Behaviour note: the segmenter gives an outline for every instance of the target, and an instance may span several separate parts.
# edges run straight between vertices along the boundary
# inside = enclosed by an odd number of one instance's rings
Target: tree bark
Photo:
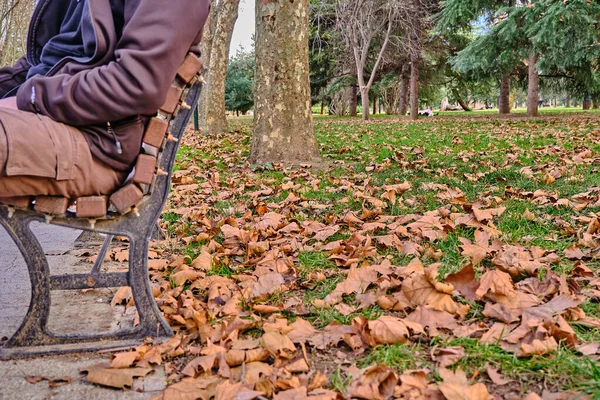
[[[226,117],[225,102],[225,83],[229,61],[229,55],[232,36],[234,27],[238,17],[239,4],[240,0],[221,0],[210,53],[210,62],[208,72],[208,90],[206,96],[204,116],[205,118],[200,121],[202,132],[210,134],[218,134],[228,132],[228,125]]]
[[[210,90],[209,76],[208,69],[210,65],[212,45],[218,17],[220,7],[223,2],[214,2],[210,10],[209,15],[204,27],[202,39],[200,44],[202,60],[204,65],[207,70],[204,76],[206,82],[205,83],[201,92],[198,105],[198,118],[199,122],[202,120],[201,127],[205,127],[205,122],[207,118],[206,114],[208,109],[207,97]]]
[[[501,77],[500,93],[499,102],[499,112],[501,115],[510,114],[511,108],[510,101],[511,79],[510,74],[506,74]]]
[[[356,84],[352,84],[349,91],[350,95],[349,100],[349,112],[350,116],[356,117],[358,113],[357,114],[358,93],[358,87]]]
[[[374,115],[378,114],[378,97],[376,96],[374,97],[373,106],[373,115]]]
[[[248,161],[254,164],[263,164],[269,162],[279,162],[287,164],[320,163],[321,159],[314,131],[312,119],[308,53],[309,0],[272,0],[268,1],[256,0],[256,32],[255,103],[254,126],[251,151]]]
[[[414,15],[411,36],[411,75],[410,80],[411,120],[418,120],[419,102],[419,64],[421,45],[421,0],[413,0],[414,8]]]
[[[405,116],[407,112],[408,106],[408,99],[409,77],[409,67],[408,63],[405,63],[402,68],[400,87],[400,94],[398,112],[399,116]]]
[[[567,95],[566,103],[566,107],[570,108],[571,107],[572,97],[571,99],[571,94],[570,91]]]
[[[411,120],[418,120],[419,102],[418,94],[419,88],[419,69],[418,60],[412,64],[411,70],[410,89],[411,111]]]
[[[325,114],[325,102],[323,99],[321,102],[321,110],[320,114],[323,115]]]
[[[387,26],[386,34],[374,65],[369,75],[365,76],[365,67],[367,63],[367,59],[369,54],[369,47],[374,34],[372,31],[357,31],[360,29],[353,23],[347,24],[346,31],[347,38],[352,48],[356,65],[357,79],[362,99],[362,120],[365,121],[369,120],[369,101],[368,96],[375,80],[377,70],[383,59],[383,56],[389,43],[393,26],[392,10],[389,10],[386,22]]]
[[[370,119],[370,108],[369,95],[369,91],[366,87],[362,87],[364,88],[361,88],[361,93],[362,115],[362,121],[366,121]]]
[[[452,89],[453,94],[459,104],[463,109],[464,111],[471,112],[472,110],[469,106],[460,95],[460,94],[457,89]]]
[[[538,57],[533,51],[530,55],[529,64],[529,75],[528,92],[527,111],[527,116],[532,117],[538,116],[539,98],[539,74],[536,65]]]

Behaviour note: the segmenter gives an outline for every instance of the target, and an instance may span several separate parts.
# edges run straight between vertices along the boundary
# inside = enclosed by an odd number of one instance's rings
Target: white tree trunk
[[[216,134],[228,132],[228,126],[226,118],[225,101],[225,82],[227,74],[227,69],[229,61],[229,54],[233,30],[238,17],[239,4],[240,0],[221,0],[212,39],[210,54],[210,60],[208,70],[208,82],[203,113],[203,118],[200,122],[203,133]]]

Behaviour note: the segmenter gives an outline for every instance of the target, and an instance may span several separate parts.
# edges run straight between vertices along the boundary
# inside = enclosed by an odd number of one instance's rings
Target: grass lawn
[[[460,348],[461,356],[447,366],[452,370],[463,370],[469,378],[469,385],[482,382],[490,393],[503,398],[523,398],[530,393],[583,392],[600,399],[600,370],[597,364],[600,329],[577,321],[582,312],[589,319],[600,319],[600,259],[600,231],[596,225],[600,210],[600,113],[561,109],[541,109],[541,119],[495,118],[493,112],[449,113],[413,122],[379,116],[375,122],[364,123],[346,118],[315,117],[315,131],[329,169],[322,171],[273,165],[247,165],[245,161],[251,144],[251,118],[231,119],[230,134],[210,137],[191,134],[180,147],[173,189],[162,223],[173,239],[166,254],[190,256],[184,265],[175,263],[153,278],[170,282],[164,294],[183,302],[189,297],[201,302],[212,327],[227,323],[236,313],[225,311],[231,298],[239,300],[237,315],[253,325],[240,333],[240,338],[261,337],[273,323],[293,324],[300,317],[318,330],[376,320],[387,315],[404,321],[419,305],[440,310],[431,301],[411,300],[403,307],[402,287],[412,278],[404,272],[419,262],[428,270],[433,263],[439,275],[427,278],[434,293],[469,311],[453,314],[459,326],[473,330],[463,336],[452,323],[411,333],[403,343],[369,342],[365,328],[359,328],[362,344],[352,348],[349,336],[321,348],[309,340],[306,349],[310,368],[326,375],[328,389],[351,395],[357,371],[352,368],[383,364],[404,378],[422,369],[430,390],[447,381],[436,355],[439,349]],[[529,353],[513,348],[501,337],[495,342],[481,340],[502,319],[486,308],[501,302],[499,289],[470,300],[463,292],[436,286],[471,264],[478,279],[500,268],[518,291],[541,306],[560,296],[579,296],[579,304],[552,315],[553,320],[529,327],[547,339],[560,337],[555,348]],[[354,271],[384,265],[358,290],[346,290],[342,283],[351,281]],[[171,321],[181,332],[194,331],[188,315]],[[555,335],[557,319],[568,321],[574,332]],[[512,265],[507,254],[518,248],[528,261]],[[506,326],[513,329],[526,319],[521,309]],[[256,287],[273,274],[283,277],[263,290]],[[182,268],[198,271],[194,278],[179,280]],[[200,281],[217,277],[224,278],[218,289]],[[489,370],[498,370],[507,383],[500,385]],[[494,210],[491,217],[478,217],[478,210]],[[559,279],[555,291],[539,289]],[[472,222],[458,223],[461,215],[471,216]],[[331,300],[341,288],[345,290],[335,302]],[[395,307],[382,300],[397,299]],[[468,250],[483,252],[480,258]],[[482,243],[480,234],[490,238]]]

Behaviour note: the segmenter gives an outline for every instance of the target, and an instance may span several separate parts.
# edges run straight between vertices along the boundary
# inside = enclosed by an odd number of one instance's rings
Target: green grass
[[[541,118],[531,119],[521,118],[524,110],[515,110],[516,116],[504,119],[491,118],[497,111],[443,113],[438,117],[412,122],[392,116],[377,115],[374,123],[362,124],[356,119],[327,116],[315,116],[315,132],[323,156],[331,167],[328,171],[294,170],[287,171],[274,164],[245,166],[250,144],[252,119],[247,118],[231,119],[232,134],[194,138],[193,142],[182,145],[178,158],[179,171],[198,166],[192,175],[194,182],[212,186],[179,200],[175,207],[205,207],[204,215],[183,217],[172,212],[162,213],[171,237],[199,234],[201,217],[216,225],[229,217],[253,221],[265,210],[279,212],[300,225],[305,221],[342,225],[342,229],[326,241],[348,240],[355,230],[340,222],[350,210],[360,216],[363,212],[376,211],[370,222],[381,216],[421,215],[443,208],[453,213],[465,213],[467,207],[442,198],[446,189],[459,189],[469,203],[480,202],[483,208],[506,207],[504,214],[494,219],[494,225],[501,232],[496,239],[503,245],[537,246],[562,256],[565,249],[580,240],[576,233],[586,229],[584,220],[600,209],[578,209],[553,205],[555,199],[566,199],[600,185],[600,168],[596,162],[574,163],[575,156],[588,148],[596,161],[600,152],[598,109],[588,112],[572,109],[540,109]],[[521,359],[497,346],[481,345],[474,339],[449,339],[441,337],[430,342],[423,338],[416,344],[374,347],[357,360],[358,367],[382,362],[401,372],[409,369],[434,368],[429,352],[432,346],[464,346],[467,356],[457,364],[469,374],[485,375],[486,364],[498,368],[508,378],[519,382],[524,394],[528,387],[546,385],[553,388],[585,390],[600,399],[600,372],[589,359],[564,346],[554,354]],[[303,317],[321,329],[333,321],[349,325],[357,315],[374,320],[385,313],[376,305],[344,316],[334,308],[311,307],[315,300],[323,300],[346,276],[347,270],[337,267],[327,252],[316,248],[309,251],[293,251],[285,255],[293,259],[297,281],[290,292],[277,292],[264,301],[268,304],[282,304],[292,295],[301,298],[311,313]],[[432,241],[423,238],[418,244],[425,250],[421,258],[426,265],[439,262],[440,278],[458,271],[471,261],[461,254],[460,238],[474,239],[474,228],[446,226],[445,238]],[[243,247],[241,252],[229,257],[228,264],[216,264],[208,273],[229,277],[253,263]],[[396,266],[406,266],[414,256],[381,246],[377,248],[377,255],[364,261],[374,264],[386,257]],[[380,210],[376,205],[385,193],[382,186],[396,184],[409,181],[413,188],[400,196],[395,204],[384,202]],[[572,324],[582,344],[600,342],[600,331]],[[330,387],[342,393],[350,382],[344,371],[338,370],[330,376]],[[482,302],[475,302],[466,318],[472,321],[485,320]],[[558,273],[567,274],[573,269],[574,262],[561,256],[561,262],[550,267]],[[581,306],[587,315],[600,318],[600,305],[595,301],[588,301]],[[204,243],[193,243],[184,252],[194,259]],[[545,177],[557,168],[563,175],[552,183],[545,183]],[[356,295],[343,296],[343,304],[357,307]],[[223,245],[224,237],[215,228],[211,240]],[[600,260],[586,260],[586,265],[596,271],[600,268]],[[493,265],[489,257],[476,267],[477,272]],[[291,193],[301,199],[293,204],[282,203]],[[275,231],[257,240],[274,240],[280,237]],[[301,237],[302,245],[313,246],[316,240]],[[254,196],[250,193],[270,189],[270,194]],[[292,321],[296,316],[288,312],[283,315]],[[548,196],[534,198],[541,190]],[[219,197],[226,190],[231,196]],[[387,234],[384,230],[369,235]],[[400,240],[410,240],[400,234]]]
[[[427,368],[432,368],[433,364],[427,360],[427,355],[420,344],[411,345],[399,344],[397,345],[383,345],[377,346],[370,350],[368,355],[357,360],[357,365],[363,368],[375,364],[384,364],[392,368],[401,373],[407,370],[413,370]]]
[[[437,343],[443,346],[461,346],[465,348],[466,357],[459,361],[456,365],[471,375],[477,372],[482,373],[488,365],[500,370],[506,378],[519,382],[524,389],[530,384],[537,382],[546,382],[552,384],[560,383],[564,389],[578,389],[583,385],[599,380],[598,370],[588,368],[593,362],[589,358],[578,355],[575,351],[564,346],[560,346],[556,352],[550,355],[519,358],[495,345],[484,345],[473,339],[454,339]]]

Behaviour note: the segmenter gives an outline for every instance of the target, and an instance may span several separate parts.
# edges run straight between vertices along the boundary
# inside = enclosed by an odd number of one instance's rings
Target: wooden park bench
[[[162,340],[174,334],[154,301],[148,274],[148,250],[151,235],[166,202],[170,188],[171,174],[179,144],[193,111],[189,105],[196,105],[200,94],[202,62],[194,55],[188,54],[169,90],[166,102],[150,121],[144,135],[144,153],[139,156],[134,171],[124,185],[110,196],[81,197],[76,199],[47,197],[1,198],[0,221],[17,245],[27,264],[31,282],[32,294],[28,313],[18,331],[0,347],[0,358],[6,359],[33,355],[93,351],[139,345],[144,338],[151,337]],[[131,328],[105,334],[89,335],[60,335],[50,333],[47,328],[51,302],[50,291],[116,287],[129,286],[139,315],[139,324]],[[34,221],[40,221],[55,225],[106,234],[106,238],[90,274],[51,275],[45,253],[29,226]],[[129,237],[129,272],[104,273],[99,270],[115,235]]]

